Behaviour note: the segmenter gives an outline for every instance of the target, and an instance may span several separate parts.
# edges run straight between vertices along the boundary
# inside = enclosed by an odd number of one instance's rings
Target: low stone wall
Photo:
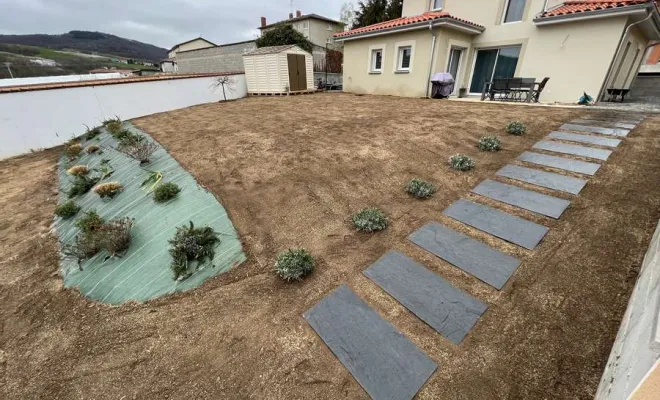
[[[243,63],[243,54],[249,51],[256,49],[256,43],[252,41],[238,43],[176,53],[178,73],[221,73],[239,71],[243,72],[245,69]]]
[[[653,392],[653,387],[660,378],[660,245],[660,223],[659,223],[644,259],[639,276],[631,297],[596,395],[596,400],[657,399],[658,393]]]

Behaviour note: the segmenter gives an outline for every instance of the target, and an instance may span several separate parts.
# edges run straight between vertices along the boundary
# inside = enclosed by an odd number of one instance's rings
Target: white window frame
[[[410,46],[401,46],[397,48],[397,60],[396,71],[399,72],[410,72],[412,64],[412,55],[413,57],[412,50],[412,46],[408,45]],[[410,49],[410,56],[409,63],[408,67],[403,67],[403,54],[406,49]]]
[[[441,2],[441,3],[440,7],[436,8],[435,5],[435,1],[437,0],[430,0],[429,7],[430,11],[438,11],[443,9],[444,7],[444,2],[447,0],[440,0]]]
[[[510,4],[512,0],[505,0],[505,6],[503,12],[501,24],[512,24],[519,23],[523,21],[525,15],[524,11],[527,6],[528,6],[526,2],[530,0],[523,0],[524,2],[523,15],[522,15],[520,20],[516,21],[514,21],[506,22],[506,18],[509,8]]]
[[[332,31],[333,29],[332,24],[328,24],[327,27],[327,31]]]
[[[416,40],[409,40],[407,41],[395,42],[394,49],[395,49],[394,56],[392,62],[392,69],[394,73],[401,73],[403,74],[412,72],[414,65],[415,48]],[[401,49],[409,46],[411,53],[409,67],[404,69],[400,68],[401,61]]]
[[[372,73],[382,73],[383,69],[384,57],[384,49],[379,47],[374,47],[376,48],[370,48],[369,54],[370,54],[369,68],[369,72]],[[379,69],[376,68],[376,56],[377,52],[381,52],[381,64]]]

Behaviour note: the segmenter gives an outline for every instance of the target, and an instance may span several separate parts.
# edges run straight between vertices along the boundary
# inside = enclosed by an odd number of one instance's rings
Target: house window
[[[432,8],[432,10],[436,10],[444,8],[443,7],[444,0],[431,0]]]
[[[327,29],[328,31],[332,31],[333,29],[332,25],[330,24],[328,24]]]
[[[377,50],[372,50],[371,57],[371,71],[374,72],[381,72],[382,70],[382,49],[375,49]]]
[[[506,0],[506,5],[504,13],[503,23],[507,23],[516,22],[522,21],[526,0]]]
[[[399,47],[398,55],[397,70],[400,71],[410,71],[411,58],[412,48],[411,46],[406,46],[404,47]]]

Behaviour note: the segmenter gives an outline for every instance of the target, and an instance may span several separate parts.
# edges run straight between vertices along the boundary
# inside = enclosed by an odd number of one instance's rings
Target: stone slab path
[[[459,345],[470,330],[487,308],[485,304],[466,293],[453,287],[450,283],[408,257],[398,252],[390,251],[362,273],[370,279],[398,301],[405,307],[453,343]]]
[[[342,285],[325,297],[315,306],[302,315],[373,400],[411,400],[437,368],[436,364],[390,323],[385,320],[350,289],[346,285]]]
[[[521,263],[518,259],[493,249],[482,243],[436,222],[431,222],[411,234],[408,239],[417,245],[488,284],[500,290],[509,278]]]
[[[562,125],[560,129],[593,133],[608,135],[624,137],[629,134],[630,130],[618,128],[606,128],[597,126],[593,126],[576,124],[569,124],[571,123]]]
[[[612,152],[608,150],[588,147],[568,144],[549,141],[540,141],[533,146],[533,149],[537,149],[565,154],[585,157],[604,161],[608,159]]]
[[[636,127],[636,123],[632,121],[616,122],[601,121],[597,120],[585,119],[580,119],[576,120],[570,121],[571,124],[590,125],[594,126],[598,126],[610,128],[618,128],[631,130]]]
[[[485,180],[472,190],[473,193],[495,200],[527,210],[553,218],[558,219],[570,204],[569,201],[518,187],[490,180]]]
[[[530,250],[534,249],[548,232],[548,228],[527,220],[493,208],[464,199],[460,199],[445,210],[443,214],[461,222],[499,238]]]
[[[601,165],[596,163],[592,163],[588,162],[550,155],[531,152],[525,152],[518,157],[517,160],[535,164],[587,175],[593,175],[597,172]]]
[[[586,186],[587,181],[580,179],[563,175],[515,165],[507,165],[496,173],[496,175],[505,177],[538,186],[550,189],[566,192],[572,194],[578,194]]]
[[[576,134],[563,132],[559,132],[555,131],[550,133],[547,137],[551,139],[556,139],[569,141],[596,145],[615,148],[622,142],[619,139],[607,138],[591,135]]]

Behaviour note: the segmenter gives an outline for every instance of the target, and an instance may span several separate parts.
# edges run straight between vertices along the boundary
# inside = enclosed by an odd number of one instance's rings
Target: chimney
[[[293,13],[289,13],[289,19],[292,19],[293,17]]]
[[[296,13],[296,17],[301,17],[302,15],[301,11],[299,10],[297,10]]]
[[[264,18],[262,15],[261,20],[261,27],[265,27],[267,25],[267,21],[265,16]]]

